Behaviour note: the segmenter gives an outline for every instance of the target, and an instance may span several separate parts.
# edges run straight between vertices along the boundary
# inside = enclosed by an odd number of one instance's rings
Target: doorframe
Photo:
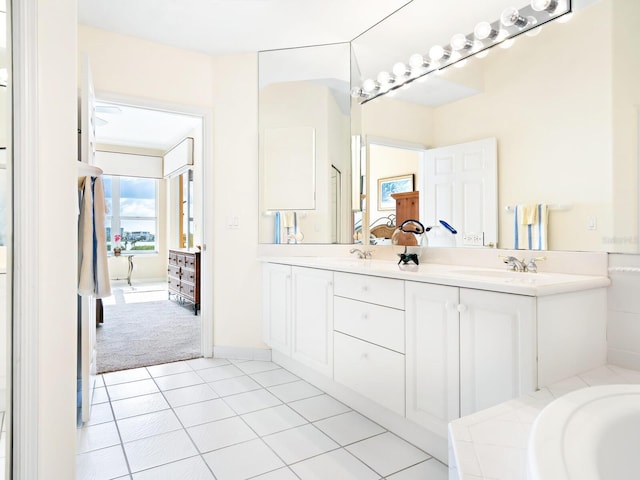
[[[213,194],[208,192],[213,192],[213,162],[206,159],[213,159],[213,141],[212,137],[213,123],[213,109],[148,99],[101,91],[96,91],[95,95],[98,100],[124,105],[198,117],[202,118],[202,135],[203,141],[202,164],[200,168],[200,178],[194,179],[199,185],[200,194],[198,200],[200,204],[201,217],[199,222],[202,234],[201,263],[201,292],[200,313],[201,321],[201,351],[204,357],[212,357],[214,341],[213,337],[214,325],[212,295],[203,295],[202,292],[213,292],[213,275],[212,268],[207,268],[211,263],[208,258],[209,252],[213,253],[213,249],[208,250],[207,245],[213,245]]]

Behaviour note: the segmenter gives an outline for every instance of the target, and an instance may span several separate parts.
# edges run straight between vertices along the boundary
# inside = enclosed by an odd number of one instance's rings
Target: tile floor
[[[199,359],[104,374],[98,378],[91,421],[77,429],[77,480],[164,480],[247,479],[274,480],[307,479],[330,480],[369,479],[410,480],[447,480],[447,466],[272,362]]]

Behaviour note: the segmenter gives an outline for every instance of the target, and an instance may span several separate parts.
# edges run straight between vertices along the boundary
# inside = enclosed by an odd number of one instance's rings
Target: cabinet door
[[[272,348],[287,355],[291,355],[290,311],[291,285],[291,266],[278,264],[264,263],[263,268],[263,341]]]
[[[406,417],[446,437],[448,422],[459,417],[459,324],[458,305],[459,289],[454,287],[412,282],[405,282],[406,306]]]
[[[466,415],[532,391],[536,388],[536,348],[535,318],[536,306],[534,297],[467,289],[460,289],[460,388],[461,416]]]
[[[292,267],[292,358],[301,362],[328,376],[333,376],[333,272],[319,269],[296,267]]]

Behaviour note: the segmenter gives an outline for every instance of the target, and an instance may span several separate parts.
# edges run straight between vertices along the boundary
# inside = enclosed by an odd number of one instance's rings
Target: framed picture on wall
[[[378,210],[394,210],[396,206],[395,199],[390,195],[397,193],[414,192],[414,174],[408,174],[399,176],[383,178],[378,179]]]

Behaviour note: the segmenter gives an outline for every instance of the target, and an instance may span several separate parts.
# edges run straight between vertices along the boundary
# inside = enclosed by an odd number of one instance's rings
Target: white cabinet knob
[[[364,353],[361,355],[361,359],[366,360],[368,359],[368,353],[364,352],[366,353]]]
[[[369,318],[367,313],[363,313],[362,315],[362,319],[366,321]]]
[[[369,289],[367,285],[363,285],[362,287],[362,291],[367,292]]]
[[[466,305],[460,304],[458,305],[457,306],[457,311],[460,313],[462,313],[466,311],[467,309]]]

